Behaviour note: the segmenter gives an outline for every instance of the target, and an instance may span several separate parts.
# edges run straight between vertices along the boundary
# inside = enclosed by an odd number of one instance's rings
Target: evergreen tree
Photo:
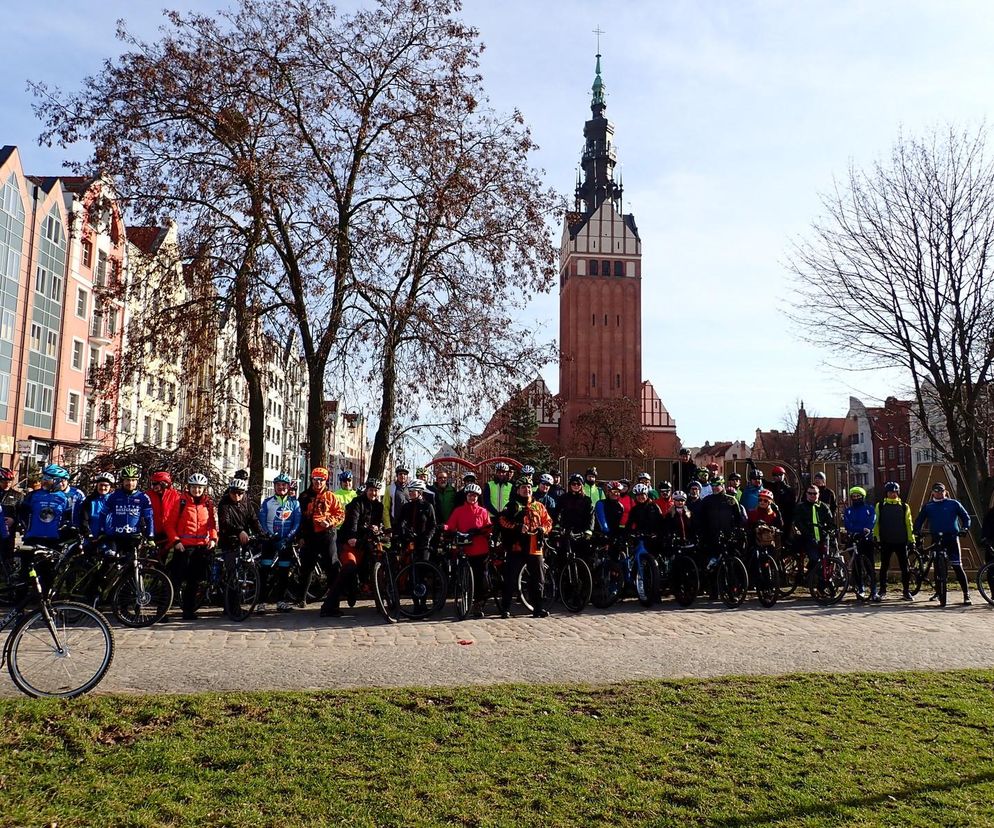
[[[550,470],[554,465],[554,460],[548,446],[541,441],[538,436],[539,428],[537,419],[525,396],[518,394],[508,404],[506,425],[504,430],[508,455],[525,465],[530,465],[539,471]]]

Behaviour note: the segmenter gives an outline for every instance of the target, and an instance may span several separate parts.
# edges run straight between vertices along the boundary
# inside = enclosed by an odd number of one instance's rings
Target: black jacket
[[[217,512],[219,545],[223,548],[230,548],[239,545],[238,538],[239,533],[243,531],[250,535],[261,535],[263,531],[258,519],[258,511],[247,497],[243,497],[239,502],[233,501],[226,493],[217,504]]]
[[[581,492],[577,494],[568,491],[561,500],[557,501],[558,513],[558,524],[564,532],[583,532],[592,531],[594,527],[594,508],[590,498]]]
[[[383,504],[379,499],[371,500],[363,493],[354,498],[346,507],[344,521],[340,531],[343,540],[347,541],[353,539],[364,540],[371,526],[383,526]]]
[[[399,522],[395,529],[399,530],[401,538],[414,538],[418,549],[429,546],[436,529],[437,524],[434,506],[423,498],[406,501],[401,508],[399,516]]]

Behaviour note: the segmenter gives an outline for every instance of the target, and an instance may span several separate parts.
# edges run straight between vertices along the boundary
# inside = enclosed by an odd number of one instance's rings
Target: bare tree
[[[920,139],[900,138],[886,162],[879,162],[867,171],[851,168],[847,182],[823,198],[827,216],[813,225],[810,238],[795,247],[791,265],[798,278],[794,317],[806,329],[816,329],[827,350],[844,353],[861,367],[902,369],[914,389],[916,412],[926,435],[947,460],[962,463],[971,493],[982,503],[989,487],[987,457],[990,439],[981,404],[992,381],[994,292],[990,269],[994,240],[994,167],[986,152],[986,129],[963,133],[951,129]],[[931,396],[939,413],[939,423],[927,415]]]
[[[606,400],[596,403],[579,414],[576,419],[575,438],[578,444],[589,456],[620,457],[631,459],[641,459],[650,451],[649,436],[641,421],[641,411],[634,401],[628,398],[617,400]]]

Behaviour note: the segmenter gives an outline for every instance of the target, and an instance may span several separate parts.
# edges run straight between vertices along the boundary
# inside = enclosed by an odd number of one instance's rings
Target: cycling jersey
[[[21,524],[25,526],[24,536],[26,540],[58,540],[60,527],[67,522],[67,517],[72,515],[73,505],[66,493],[60,490],[53,491],[43,488],[31,492],[23,499],[20,509]]]
[[[102,494],[95,492],[89,495],[83,502],[80,508],[80,527],[86,536],[95,537],[103,532],[103,527],[107,501],[110,493]]]
[[[846,531],[853,535],[863,535],[872,530],[876,521],[876,513],[873,507],[864,503],[859,505],[847,507],[844,512],[843,521]]]
[[[606,499],[606,495],[603,489],[595,482],[594,483],[584,482],[582,488],[584,494],[590,498],[591,502],[595,505],[599,502]]]
[[[204,547],[211,541],[216,541],[218,537],[216,511],[213,501],[206,494],[196,498],[188,492],[180,496],[173,526],[167,530],[170,537],[174,537],[185,546]]]
[[[875,539],[885,544],[903,544],[913,543],[915,539],[910,509],[908,505],[897,498],[886,498],[876,504],[873,534]]]
[[[259,512],[258,518],[264,532],[282,539],[286,539],[295,535],[300,526],[302,516],[299,502],[295,497],[288,495],[273,495],[263,502]]]
[[[141,534],[151,539],[154,533],[152,503],[144,492],[138,490],[130,492],[118,488],[107,497],[103,529],[104,533],[111,536]]]
[[[594,529],[594,508],[588,496],[582,493],[567,492],[557,504],[559,508],[559,523],[564,532],[588,532]]]
[[[915,521],[914,526],[914,531],[918,534],[927,521],[931,534],[949,534],[969,530],[971,523],[970,516],[959,501],[951,498],[940,500],[931,500],[924,504]]]
[[[630,532],[655,533],[659,531],[662,515],[658,506],[652,500],[641,503],[634,503],[628,516],[627,527]]]
[[[495,480],[491,480],[487,484],[483,491],[482,504],[492,515],[497,515],[512,501],[512,484],[509,482],[499,482]]]
[[[79,488],[70,485],[64,492],[70,502],[71,509],[63,515],[62,522],[64,526],[78,526],[80,517],[80,508],[86,496]]]
[[[619,500],[607,499],[598,501],[595,505],[595,516],[597,524],[601,532],[607,535],[613,535],[620,531],[624,509]]]
[[[740,496],[737,498],[741,506],[745,509],[747,513],[757,508],[759,498],[759,494],[763,489],[763,485],[757,485],[747,484],[742,490]]]

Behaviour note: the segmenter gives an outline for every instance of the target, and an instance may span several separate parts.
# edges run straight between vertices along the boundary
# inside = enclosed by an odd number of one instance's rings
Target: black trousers
[[[857,586],[864,588],[868,586],[872,594],[876,592],[876,584],[874,560],[874,543],[872,537],[863,536],[856,538],[855,543],[856,548],[859,554],[865,557],[869,564],[869,584],[857,584]]]
[[[333,584],[338,574],[339,566],[336,543],[336,529],[330,529],[324,532],[314,533],[306,537],[300,553],[301,563],[299,600],[305,601],[316,563],[320,562],[325,572],[329,586]]]
[[[516,592],[521,569],[527,566],[528,570],[528,585],[529,595],[533,608],[537,611],[543,609],[544,601],[543,555],[518,552],[509,552],[504,565],[504,579],[503,584],[502,607],[503,611],[509,611],[514,596]]]
[[[265,603],[271,601],[281,602],[286,600],[290,569],[293,557],[291,544],[288,539],[280,538],[270,538],[265,541],[263,548],[263,555],[260,565],[260,602]]]
[[[891,555],[896,553],[901,572],[904,591],[907,592],[909,588],[909,578],[907,544],[903,543],[881,543],[880,586],[880,592],[885,593],[887,586],[887,576]]]
[[[208,565],[212,552],[205,546],[189,546],[180,551],[174,551],[170,571],[170,575],[175,589],[181,593],[181,604],[184,617],[191,617],[195,612],[197,607],[196,600],[199,587],[206,580]]]

